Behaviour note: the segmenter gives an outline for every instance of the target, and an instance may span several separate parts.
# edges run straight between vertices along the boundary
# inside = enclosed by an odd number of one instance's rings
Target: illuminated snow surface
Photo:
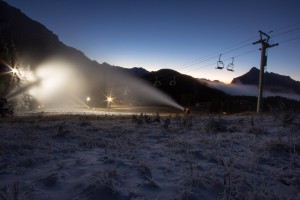
[[[298,116],[291,122],[286,122],[280,116],[275,119],[273,115],[259,115],[251,114],[222,116],[218,115],[164,115],[158,116],[154,114],[142,115],[128,112],[124,113],[106,111],[58,110],[44,112],[19,113],[14,117],[1,118],[0,125],[0,199],[86,199],[90,200],[103,199],[259,199],[300,199],[300,121]]]

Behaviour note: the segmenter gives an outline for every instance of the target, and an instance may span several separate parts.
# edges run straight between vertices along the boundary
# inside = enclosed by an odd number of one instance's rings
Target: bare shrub
[[[183,117],[182,122],[182,126],[187,128],[191,128],[193,125],[193,119],[191,115],[185,115],[187,116]]]
[[[145,123],[148,124],[155,123],[159,123],[161,121],[161,117],[160,117],[159,113],[156,113],[156,115],[150,116],[144,113],[142,113],[138,116],[136,115],[132,115],[132,122],[136,123],[137,125],[141,125]]]
[[[273,116],[274,120],[280,123],[284,126],[291,124],[293,124],[297,116],[296,111],[295,109],[291,108],[284,103],[285,102],[280,101],[277,106],[273,106],[269,105],[269,109],[270,109]]]
[[[80,123],[81,128],[82,127],[86,127],[91,126],[91,123],[86,121],[84,121]]]
[[[265,129],[266,128],[253,126],[249,128],[248,131],[249,134],[260,135],[265,135],[270,133]]]
[[[171,123],[171,121],[170,117],[167,118],[163,120],[164,124],[163,122],[163,128],[168,129]]]
[[[59,125],[57,130],[57,134],[53,136],[54,140],[56,138],[62,138],[66,137],[67,134],[71,132],[70,131],[66,129],[65,124],[65,122],[64,122]]]
[[[156,113],[156,116],[155,114],[153,122],[158,122],[158,124],[161,120],[161,118],[159,114],[160,113]]]
[[[58,177],[59,179],[58,173],[54,172],[56,173],[52,173],[46,177],[42,179],[41,178],[41,182],[47,187],[51,187],[53,186],[57,183]]]
[[[19,181],[16,181],[11,184],[8,184],[6,187],[4,192],[3,193],[0,189],[0,199],[7,200],[5,199],[14,200],[22,199],[21,194],[20,188],[20,184]]]
[[[109,195],[114,200],[117,195],[119,190],[120,184],[120,177],[116,169],[112,168],[114,169],[108,169],[101,171],[96,172],[92,177],[89,184],[85,187],[78,191],[80,192],[72,199],[84,199],[89,196],[93,194],[95,192],[100,192]]]
[[[216,133],[221,132],[225,132],[227,131],[227,127],[224,120],[220,119],[210,118],[205,125],[205,127],[204,128],[207,133],[214,132]]]
[[[139,171],[143,178],[147,180],[148,179],[152,179],[152,175],[149,165],[147,163],[141,162],[143,163],[140,163],[138,167],[138,171]]]

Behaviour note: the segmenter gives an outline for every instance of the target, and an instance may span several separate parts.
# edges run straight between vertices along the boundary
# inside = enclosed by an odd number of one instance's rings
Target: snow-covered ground
[[[0,118],[0,199],[87,199],[91,200],[102,199],[237,199],[300,199],[300,121],[298,116],[293,121],[287,122],[280,117],[275,119],[273,115],[254,115],[250,114],[238,115],[193,115],[189,116],[183,115],[160,116],[153,114],[148,115],[92,112],[77,112],[56,113],[38,112],[19,115],[12,118]]]

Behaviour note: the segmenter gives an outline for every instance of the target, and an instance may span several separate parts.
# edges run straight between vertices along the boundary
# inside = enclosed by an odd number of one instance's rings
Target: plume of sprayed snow
[[[5,97],[7,100],[11,100],[20,95],[28,91],[32,88],[38,85],[39,83],[39,81],[35,81],[33,82],[28,84],[23,86],[23,87],[17,89],[10,93]]]
[[[27,92],[37,100],[41,104],[53,107],[70,107],[78,105],[88,107],[87,103],[85,103],[86,95],[88,94],[105,97],[109,93],[118,98],[122,92],[126,87],[130,92],[128,98],[132,99],[136,102],[149,103],[152,105],[163,105],[173,107],[183,111],[183,108],[170,97],[156,88],[142,80],[127,73],[110,67],[104,70],[93,66],[79,66],[72,62],[57,58],[55,59],[51,59],[37,67],[34,73],[34,81],[13,92],[7,96],[8,100],[14,98],[26,92]]]
[[[108,96],[119,97],[123,96],[124,99],[129,99],[134,102],[140,102],[146,105],[162,105],[172,107],[181,110],[185,109],[176,102],[169,96],[152,85],[145,81],[128,73],[119,71],[108,72],[107,76],[110,77],[105,79],[105,84],[108,90],[107,93]]]

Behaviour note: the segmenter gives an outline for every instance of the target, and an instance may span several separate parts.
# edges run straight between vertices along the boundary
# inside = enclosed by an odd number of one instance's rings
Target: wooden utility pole
[[[262,46],[261,51],[261,59],[260,66],[259,83],[259,87],[257,105],[257,113],[261,113],[262,111],[262,97],[263,93],[264,77],[264,73],[265,67],[267,64],[267,56],[266,52],[267,49],[278,45],[278,43],[269,45],[269,42],[270,36],[265,33],[261,31],[259,31],[260,35],[260,40],[257,41],[252,44],[254,45],[260,43],[261,43]]]

